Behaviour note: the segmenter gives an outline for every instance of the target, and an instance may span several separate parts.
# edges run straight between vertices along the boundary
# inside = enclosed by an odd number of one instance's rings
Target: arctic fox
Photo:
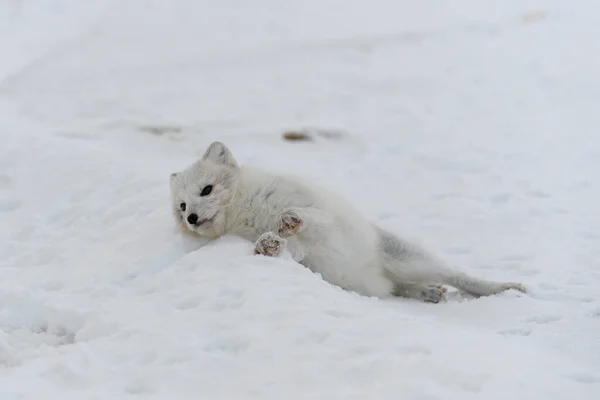
[[[214,238],[227,234],[236,235],[255,243],[255,254],[276,257],[287,247],[294,260],[320,275],[329,283],[363,295],[381,298],[399,296],[437,303],[445,299],[445,284],[477,297],[493,295],[511,289],[527,292],[521,283],[485,281],[451,269],[420,248],[399,238],[369,221],[343,199],[324,188],[296,177],[274,175],[253,167],[239,166],[229,149],[222,142],[212,142],[201,159],[182,171],[170,175],[170,186],[173,214],[183,230],[207,238]]]

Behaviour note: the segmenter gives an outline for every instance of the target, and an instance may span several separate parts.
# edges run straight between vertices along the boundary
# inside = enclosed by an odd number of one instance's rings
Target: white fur
[[[172,174],[170,184],[174,216],[183,229],[201,236],[213,238],[226,234],[234,234],[254,242],[267,232],[277,233],[284,213],[289,213],[299,216],[303,223],[302,228],[295,234],[286,239],[281,239],[281,243],[287,246],[295,260],[317,273],[330,283],[367,296],[385,297],[397,295],[435,302],[441,301],[444,292],[439,285],[446,284],[476,296],[491,295],[510,289],[525,291],[523,285],[516,283],[499,283],[480,280],[450,269],[424,251],[378,227],[364,217],[347,202],[329,190],[296,177],[274,175],[253,167],[239,166],[226,146],[219,142],[213,142],[201,159],[181,172]],[[191,213],[197,214],[199,221],[206,221],[199,225],[191,224],[186,220]],[[199,196],[206,185],[213,185],[211,195]],[[186,203],[186,210],[181,212],[180,203]]]

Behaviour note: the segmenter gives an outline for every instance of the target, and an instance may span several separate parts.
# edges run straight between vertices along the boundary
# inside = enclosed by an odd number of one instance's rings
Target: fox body
[[[317,273],[330,283],[363,295],[378,297],[402,296],[436,303],[444,299],[445,288],[441,285],[448,285],[475,296],[488,296],[512,289],[525,292],[525,287],[521,283],[485,281],[451,269],[416,245],[405,241],[370,222],[341,197],[324,188],[296,177],[274,175],[256,168],[238,165],[230,150],[222,142],[213,142],[207,149],[202,158],[181,172],[171,174],[170,183],[173,215],[182,229],[203,237],[214,238],[227,234],[237,235],[255,243],[255,253],[267,256],[278,256],[286,247],[297,262]]]

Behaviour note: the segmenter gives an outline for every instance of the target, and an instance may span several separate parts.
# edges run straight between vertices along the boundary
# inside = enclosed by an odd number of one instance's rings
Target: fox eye
[[[212,185],[206,185],[202,190],[200,194],[200,196],[205,196],[209,195],[212,191],[213,187]]]
[[[181,211],[185,211],[186,209],[186,203],[181,203],[180,206]]]

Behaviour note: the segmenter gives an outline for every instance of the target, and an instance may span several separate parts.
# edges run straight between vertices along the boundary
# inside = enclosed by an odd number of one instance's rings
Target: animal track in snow
[[[6,195],[10,192],[6,190],[11,186],[12,178],[8,175],[4,174],[0,174],[0,212],[9,212],[17,209],[21,206],[21,202],[12,198]]]
[[[551,196],[552,195],[542,190],[536,189],[535,190],[531,190],[527,191],[527,194],[532,197],[537,198],[550,198]]]
[[[12,179],[8,175],[4,174],[0,174],[0,189],[4,189],[5,188],[11,183]]]
[[[513,195],[509,193],[499,193],[494,195],[490,198],[490,202],[500,204],[509,202]]]
[[[12,354],[18,360],[21,354],[31,354],[31,350],[45,346],[58,347],[70,345],[80,341],[86,341],[103,335],[109,332],[111,327],[100,321],[90,320],[83,315],[72,311],[47,306],[33,300],[12,295],[0,293],[0,332],[0,345],[4,350],[0,349],[0,353],[4,354],[4,358]]]
[[[506,329],[498,331],[499,334],[507,336],[529,336],[532,332],[532,330],[527,328],[509,328],[511,329]]]
[[[597,307],[587,312],[586,315],[591,318],[600,319],[600,306],[597,306]]]
[[[582,373],[573,373],[575,374],[565,375],[565,377],[573,380],[579,383],[588,384],[595,384],[600,383],[600,376],[590,374]]]
[[[562,318],[562,316],[554,314],[541,314],[543,315],[538,315],[529,317],[524,320],[529,323],[543,324],[547,324],[560,321]]]
[[[0,212],[8,212],[13,211],[17,209],[21,206],[21,202],[17,200],[5,199],[0,199]]]

